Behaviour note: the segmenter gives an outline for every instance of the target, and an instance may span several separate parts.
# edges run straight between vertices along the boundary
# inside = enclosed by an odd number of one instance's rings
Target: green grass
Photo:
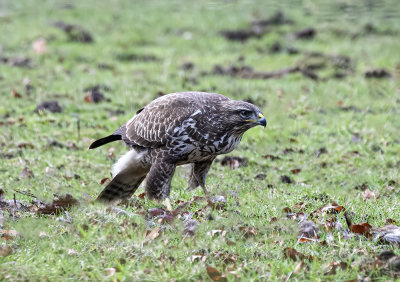
[[[397,1],[375,1],[369,6],[364,3],[348,5],[346,1],[303,1],[302,5],[294,1],[91,1],[74,2],[72,9],[62,9],[66,1],[3,1],[0,5],[0,57],[28,57],[32,59],[32,69],[0,64],[0,114],[3,122],[0,126],[0,187],[11,200],[16,190],[25,190],[46,201],[51,201],[53,194],[71,193],[81,204],[71,210],[72,224],[57,220],[55,216],[38,216],[20,213],[20,219],[14,219],[5,211],[3,229],[17,230],[20,235],[13,240],[2,242],[12,247],[13,253],[0,259],[0,280],[19,280],[121,280],[168,281],[174,279],[184,281],[207,279],[206,264],[214,266],[234,281],[236,277],[223,269],[234,263],[239,280],[281,280],[289,275],[291,280],[321,280],[344,281],[367,275],[384,280],[390,278],[378,272],[366,273],[358,268],[358,264],[386,249],[393,249],[399,255],[398,248],[357,237],[346,240],[333,231],[334,240],[326,246],[316,243],[297,243],[297,222],[287,219],[282,209],[303,201],[309,203],[308,214],[323,205],[320,195],[325,194],[354,214],[354,222],[368,221],[374,227],[383,227],[388,217],[400,222],[399,179],[400,143],[400,92],[399,73],[400,63],[399,14]],[[89,152],[86,147],[95,139],[111,133],[132,116],[136,110],[156,98],[159,91],[166,93],[189,90],[217,92],[236,99],[252,99],[262,110],[268,121],[267,129],[255,128],[246,133],[238,149],[230,154],[249,158],[249,165],[233,171],[214,162],[207,181],[209,190],[228,199],[227,210],[207,211],[193,237],[183,237],[183,220],[177,219],[165,228],[159,237],[145,244],[146,230],[151,230],[158,224],[137,213],[161,204],[145,200],[142,207],[122,207],[131,215],[118,215],[103,206],[90,202],[101,190],[100,179],[110,176],[111,166],[127,148],[118,142]],[[301,52],[312,52],[350,56],[355,71],[343,79],[332,78],[332,66],[317,72],[322,79],[314,81],[299,74],[290,74],[279,79],[254,80],[212,75],[213,65],[250,65],[256,70],[269,71],[295,65],[306,58]],[[228,41],[218,34],[223,29],[248,28],[252,20],[266,18],[281,10],[295,25],[273,26],[261,39],[251,39],[244,43]],[[49,25],[56,20],[83,25],[93,36],[96,42],[89,44],[69,41],[63,32]],[[173,178],[171,198],[173,205],[202,194],[201,189],[186,193],[186,171],[182,167]],[[103,94],[110,100],[95,104],[85,103],[83,88],[103,83],[111,89]],[[287,246],[316,258],[297,274],[291,274],[298,263],[284,257],[283,251]],[[58,100],[63,109],[62,113],[33,114],[36,105],[46,100]],[[116,59],[118,54],[156,55],[158,61],[121,62]],[[313,40],[295,40],[289,34],[307,27],[316,27],[317,35]],[[347,271],[338,270],[335,275],[324,276],[324,270],[332,261],[343,261],[352,265]],[[374,68],[386,68],[392,77],[380,79],[365,79],[364,72]],[[272,53],[268,51],[276,40],[284,47],[296,47],[300,54]],[[46,37],[48,53],[37,55],[30,44],[39,37]],[[381,197],[364,201],[360,190],[354,188],[364,183]],[[214,255],[218,250],[237,255],[237,260],[227,265]],[[256,227],[258,234],[245,238],[239,226]],[[46,146],[52,140],[75,145],[62,148]],[[27,179],[19,176],[24,167],[31,169],[35,177]],[[191,262],[189,258],[197,253],[206,255],[206,261]],[[186,62],[194,62],[194,70],[184,71],[179,67]],[[289,175],[295,181],[291,184],[281,183],[281,175]],[[29,80],[34,89],[26,96],[24,80]],[[209,236],[208,231],[226,230],[225,236]],[[30,197],[15,193],[17,201],[28,202]],[[115,276],[106,276],[105,268],[117,268]],[[375,32],[368,34],[364,32],[366,24],[373,24]],[[111,70],[98,69],[99,62],[111,65]],[[204,202],[188,208],[192,213],[204,206]],[[263,159],[266,154],[280,156],[278,160]],[[109,158],[107,150],[115,147],[114,158]],[[12,96],[12,88],[23,96],[19,99]],[[317,151],[324,147],[328,152],[317,157]],[[19,143],[29,143],[34,147],[20,148]],[[254,178],[260,173],[267,175],[262,181]],[[290,173],[295,168],[302,168],[299,174]],[[345,219],[340,214],[339,221],[346,227]],[[125,114],[115,115],[114,110],[123,110]],[[286,148],[292,148],[295,152],[284,154]],[[355,132],[360,135],[359,140],[353,140]],[[278,217],[277,222],[270,223],[271,217]],[[78,174],[78,179],[63,176]],[[393,186],[395,191],[388,191],[386,186]],[[80,137],[76,129],[80,120]],[[322,229],[321,240],[327,235]],[[352,106],[348,112],[342,109]]]

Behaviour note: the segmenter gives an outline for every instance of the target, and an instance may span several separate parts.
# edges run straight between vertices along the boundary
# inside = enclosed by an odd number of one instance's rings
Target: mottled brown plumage
[[[142,181],[146,178],[146,193],[149,198],[160,200],[169,198],[172,178],[177,165],[193,164],[189,182],[189,190],[201,186],[207,194],[205,186],[206,175],[213,161],[217,155],[231,152],[239,143],[245,131],[257,125],[266,125],[266,121],[258,108],[252,104],[242,101],[232,100],[220,94],[200,92],[183,92],[162,96],[138,111],[136,115],[111,135],[94,142],[89,148],[92,149],[113,141],[122,140],[132,149],[118,160],[114,168],[113,179],[101,193],[97,199],[109,202],[129,198],[136,190]]]

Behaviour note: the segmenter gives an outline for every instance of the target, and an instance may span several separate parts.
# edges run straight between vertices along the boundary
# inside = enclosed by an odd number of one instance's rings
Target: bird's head
[[[234,130],[242,133],[247,130],[258,125],[266,126],[267,122],[264,116],[258,107],[250,103],[242,101],[231,100],[225,105],[227,109],[226,113],[225,120]]]

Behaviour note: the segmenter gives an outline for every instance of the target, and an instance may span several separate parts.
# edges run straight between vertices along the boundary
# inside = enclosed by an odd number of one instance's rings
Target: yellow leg
[[[168,199],[167,197],[163,202],[163,203],[166,207],[167,210],[171,212],[173,211],[170,201],[169,197]]]

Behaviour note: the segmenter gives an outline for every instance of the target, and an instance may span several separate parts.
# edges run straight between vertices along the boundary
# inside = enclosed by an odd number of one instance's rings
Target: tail
[[[93,149],[108,143],[119,140],[122,140],[122,136],[120,135],[115,135],[113,134],[108,136],[97,140],[92,143],[89,147],[89,149]]]
[[[93,149],[108,143],[119,140],[124,140],[126,143],[126,126],[124,123],[120,128],[116,130],[113,134],[103,138],[97,140],[92,143],[89,147],[89,149]]]
[[[97,199],[98,201],[107,202],[114,202],[120,200],[129,199],[136,191],[139,186],[146,176],[143,176],[132,179],[127,183],[122,175],[117,175],[103,190],[99,195]]]
[[[112,180],[103,190],[98,197],[97,200],[105,202],[114,202],[118,200],[128,199],[133,195],[139,186],[145,178],[150,169],[151,164],[145,162],[145,157],[148,153],[148,151],[137,152],[137,151],[132,149],[120,158],[114,166],[113,173],[114,176]]]

